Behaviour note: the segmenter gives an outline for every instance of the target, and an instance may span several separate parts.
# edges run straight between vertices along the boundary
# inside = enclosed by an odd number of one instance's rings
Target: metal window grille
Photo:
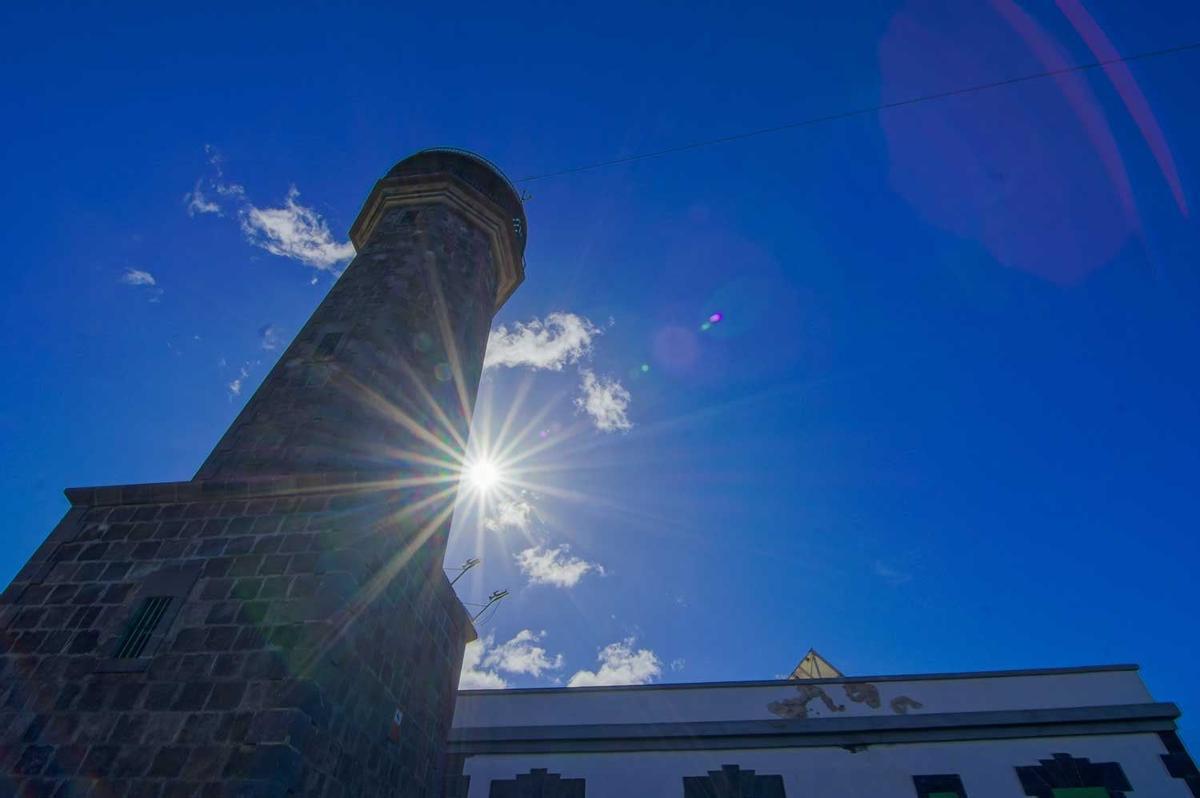
[[[158,596],[146,598],[136,613],[124,638],[115,656],[120,659],[130,659],[140,657],[144,651],[154,630],[164,615],[172,600],[171,597]]]

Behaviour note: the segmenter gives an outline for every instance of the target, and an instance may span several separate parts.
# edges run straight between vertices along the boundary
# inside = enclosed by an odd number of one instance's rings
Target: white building
[[[905,798],[1195,798],[1200,795],[1200,775],[1175,734],[1176,705],[1154,701],[1133,665],[977,673],[579,688],[460,691],[450,743],[447,798]]]

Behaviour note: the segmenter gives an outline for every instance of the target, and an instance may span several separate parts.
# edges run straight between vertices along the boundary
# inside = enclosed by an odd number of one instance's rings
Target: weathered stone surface
[[[435,796],[464,645],[474,630],[441,570],[453,487],[497,297],[496,225],[480,227],[483,215],[505,223],[511,211],[466,184],[457,188],[458,206],[432,199],[374,206],[369,235],[354,260],[191,482],[69,489],[70,511],[0,597],[0,795],[283,796]],[[140,656],[118,658],[118,652],[147,597],[170,597]],[[398,179],[406,192],[422,178],[407,174]],[[341,334],[334,346],[321,343],[330,331]],[[442,458],[445,468],[430,467],[428,457]],[[464,211],[463,196],[478,206]]]

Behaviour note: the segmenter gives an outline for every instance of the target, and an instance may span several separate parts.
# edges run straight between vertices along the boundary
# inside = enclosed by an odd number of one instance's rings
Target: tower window
[[[1112,762],[1093,762],[1087,758],[1077,758],[1065,753],[1054,753],[1051,759],[1040,760],[1038,765],[1016,767],[1017,775],[1025,794],[1037,798],[1124,798],[1133,788],[1119,764]]]
[[[940,774],[938,775],[918,775],[913,777],[914,783],[918,798],[966,798],[967,794],[960,776],[956,774]]]
[[[528,798],[532,796],[540,796],[544,798],[585,798],[585,780],[580,778],[564,778],[559,774],[550,773],[545,769],[532,769],[528,774],[521,774],[510,780],[493,780],[490,785],[489,798]]]
[[[692,777],[688,776],[682,777],[684,798],[738,798],[742,796],[749,798],[786,798],[786,791],[782,775],[758,775],[755,770],[743,770],[737,765],[722,765],[721,770],[709,771],[707,776]]]
[[[332,358],[337,347],[342,337],[342,332],[330,332],[323,335],[316,347],[315,352],[316,359],[321,360],[328,360]]]
[[[135,614],[116,654],[117,659],[132,659],[140,657],[145,650],[155,629],[173,600],[169,596],[154,596],[145,599]]]

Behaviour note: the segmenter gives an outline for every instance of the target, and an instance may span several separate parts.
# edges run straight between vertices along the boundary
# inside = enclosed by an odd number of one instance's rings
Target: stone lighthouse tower
[[[517,193],[496,167],[460,150],[425,150],[401,162],[375,185],[350,233],[358,253],[191,481],[66,490],[70,511],[0,597],[0,794],[59,796],[436,796],[464,644],[475,636],[469,618],[447,583],[441,564],[491,319],[522,279],[526,219]]]

